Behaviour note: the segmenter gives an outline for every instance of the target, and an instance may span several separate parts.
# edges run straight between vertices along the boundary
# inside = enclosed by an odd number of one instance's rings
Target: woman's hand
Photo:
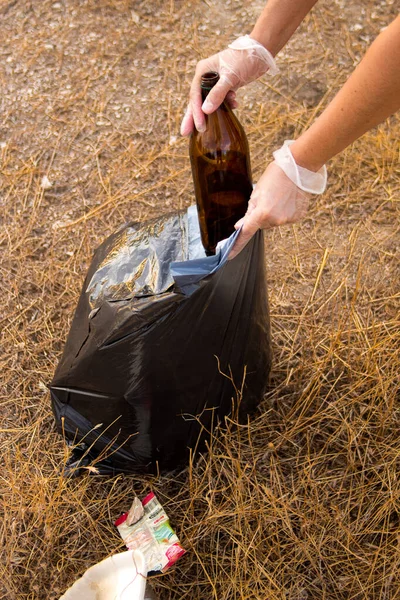
[[[195,128],[200,131],[205,131],[205,114],[210,114],[216,110],[226,98],[232,108],[236,108],[235,91],[239,88],[255,80],[268,71],[274,74],[277,70],[273,57],[263,45],[248,36],[241,36],[225,50],[199,62],[196,67],[195,75],[190,88],[190,102],[181,125],[181,135],[189,135]],[[203,105],[200,86],[201,76],[210,71],[217,72],[221,78],[209,93]]]
[[[311,194],[303,191],[292,182],[274,160],[267,168],[259,180],[251,196],[246,214],[243,218],[236,223],[235,228],[242,229],[228,259],[234,258],[244,247],[259,229],[269,229],[273,227],[297,222],[306,215]]]
[[[237,255],[259,229],[267,229],[277,226],[294,223],[302,219],[306,214],[311,194],[322,194],[326,188],[327,174],[325,165],[315,172],[297,164],[291,151],[291,147],[297,143],[289,140],[283,144],[281,148],[273,153],[274,160],[267,168],[259,180],[251,196],[246,215],[236,223],[235,228],[242,229],[229,256],[229,260]]]

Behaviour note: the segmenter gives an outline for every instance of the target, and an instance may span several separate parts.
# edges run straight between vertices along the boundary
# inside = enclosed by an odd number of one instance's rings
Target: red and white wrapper
[[[135,523],[128,525],[128,518],[129,512],[125,513],[114,523],[118,530],[128,549],[137,549],[141,551],[145,557],[148,572],[153,571],[157,571],[164,572],[176,562],[185,552],[184,548],[182,547],[176,534],[170,525],[168,516],[152,491],[142,501],[144,515]]]

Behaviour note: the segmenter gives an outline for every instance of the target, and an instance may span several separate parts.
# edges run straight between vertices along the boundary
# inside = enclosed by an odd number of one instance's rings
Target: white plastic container
[[[139,550],[130,550],[129,551],[114,555],[93,566],[86,571],[83,576],[72,585],[59,600],[144,600],[145,594],[147,570],[144,556]]]

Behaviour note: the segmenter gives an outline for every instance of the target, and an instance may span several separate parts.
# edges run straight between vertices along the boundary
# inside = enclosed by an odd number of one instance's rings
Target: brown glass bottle
[[[206,132],[193,131],[189,147],[196,200],[200,224],[202,242],[208,256],[215,253],[218,242],[230,236],[238,219],[244,216],[252,191],[251,172],[248,141],[243,128],[225,101],[214,113],[206,116]],[[211,72],[202,76],[201,87],[203,102],[220,77],[217,73]]]

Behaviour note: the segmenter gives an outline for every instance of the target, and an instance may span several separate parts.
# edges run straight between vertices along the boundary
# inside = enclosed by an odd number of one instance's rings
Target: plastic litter
[[[145,596],[147,569],[143,553],[138,550],[129,550],[129,551],[114,555],[91,567],[67,590],[60,600],[144,600]]]
[[[138,517],[137,509],[139,500],[135,499],[130,511],[124,514],[114,523],[126,545],[130,550],[139,549],[144,555],[148,571],[164,572],[174,564],[185,552],[169,522],[168,516],[152,491],[142,501],[143,515]],[[132,523],[132,513],[136,515]]]
[[[84,284],[64,351],[50,387],[53,409],[58,430],[72,447],[72,455],[66,472],[77,475],[84,466],[99,474],[154,472],[170,470],[187,464],[191,452],[202,449],[212,430],[232,412],[242,420],[254,410],[265,392],[271,363],[269,320],[265,275],[263,238],[260,231],[234,260],[226,260],[237,233],[233,234],[214,256],[206,258],[201,244],[196,208],[192,207],[187,211],[167,215],[143,224],[128,224],[106,239],[95,253]]]

